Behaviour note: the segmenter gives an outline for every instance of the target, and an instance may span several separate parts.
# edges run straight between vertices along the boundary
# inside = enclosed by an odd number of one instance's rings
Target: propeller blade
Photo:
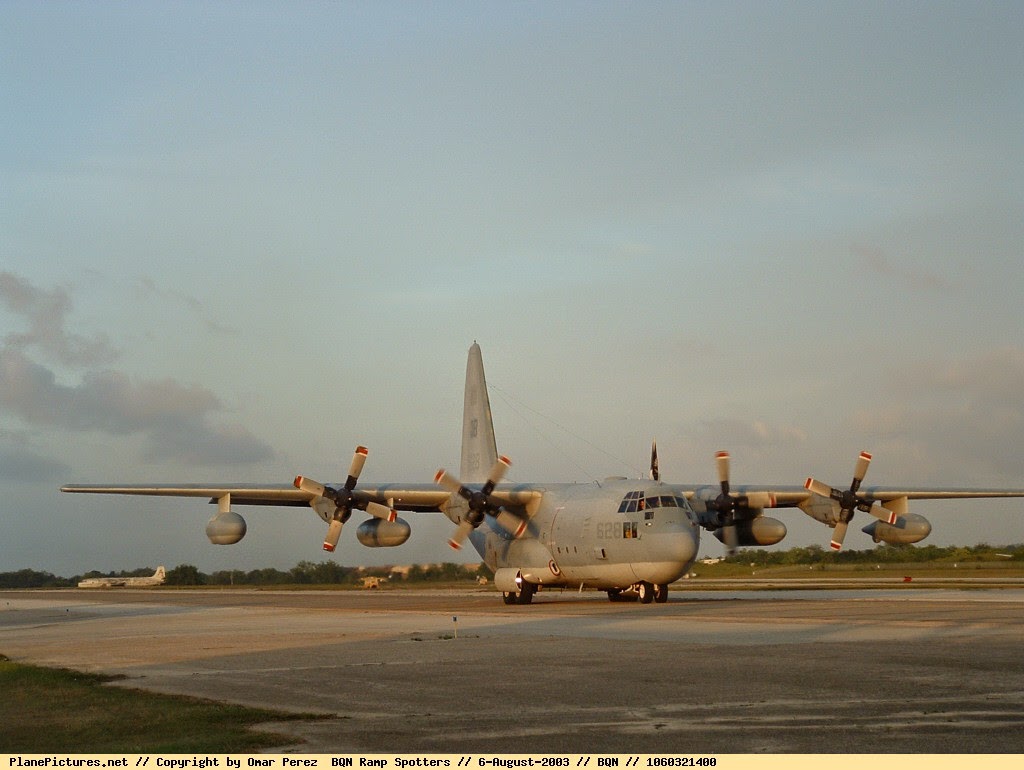
[[[723,494],[729,495],[729,488],[730,454],[725,451],[721,451],[716,454],[716,464],[721,487]]]
[[[859,456],[855,468],[853,483],[850,490],[855,493],[859,488],[865,476],[872,458],[871,454],[863,450]]]
[[[297,476],[293,482],[295,487],[303,491],[318,497],[324,497],[325,487],[320,483],[302,476]]]
[[[726,547],[727,555],[733,555],[737,549],[738,543],[738,538],[736,526],[731,524],[723,527],[723,536]]]
[[[713,503],[713,507],[717,512],[722,531],[722,540],[726,548],[726,553],[729,557],[734,554],[738,545],[738,535],[735,523],[737,508],[748,505],[746,498],[741,499],[730,497],[730,454],[726,451],[718,451],[716,455],[716,466],[721,488],[721,492]]]
[[[485,496],[489,496],[495,487],[504,477],[511,464],[510,458],[504,456],[499,456],[489,473],[488,478],[481,491]]]
[[[897,514],[878,503],[874,503],[867,511],[872,516],[891,525],[895,524],[898,518]]]
[[[439,469],[434,480],[438,485],[452,493],[466,497],[465,493],[463,492],[464,488],[460,481],[452,475],[447,473],[444,469]]]
[[[830,486],[812,478],[807,478],[804,487],[815,494],[823,497],[830,498],[833,496],[833,488]]]
[[[395,521],[397,517],[397,511],[379,503],[373,502],[367,503],[366,512],[376,518],[391,522]]]
[[[455,550],[460,550],[463,543],[473,529],[473,524],[465,518],[459,525],[452,537],[448,540],[448,544]]]
[[[652,443],[650,467],[652,481],[660,481],[660,475],[656,439]]]
[[[351,491],[355,486],[364,466],[368,453],[368,449],[363,446],[357,446],[353,456],[345,486],[347,490]]]
[[[776,499],[775,495],[769,492],[753,492],[745,495],[748,508],[772,508],[776,507]]]
[[[501,510],[495,518],[499,524],[515,538],[519,538],[525,531],[528,523],[524,520],[507,511]]]
[[[330,552],[334,552],[340,537],[342,529],[342,522],[338,519],[332,519],[329,525],[328,532],[323,544],[323,550]]]
[[[836,524],[830,546],[832,550],[837,551],[841,550],[842,546],[848,527],[848,522],[841,519]]]

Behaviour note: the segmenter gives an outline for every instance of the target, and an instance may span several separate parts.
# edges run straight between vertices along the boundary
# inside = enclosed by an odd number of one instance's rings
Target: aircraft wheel
[[[614,602],[623,601],[621,594],[621,589],[616,588],[614,589],[608,589],[607,594],[610,601]]]
[[[643,581],[639,583],[638,589],[639,599],[642,604],[650,604],[654,599],[654,586],[650,583],[646,581]]]
[[[515,592],[503,592],[503,598],[504,604],[509,605],[515,604],[517,600],[517,596]]]
[[[654,601],[657,603],[665,603],[668,599],[668,584],[657,584],[654,589]]]
[[[525,605],[530,604],[536,591],[536,585],[524,581],[521,590],[518,595],[518,604]]]

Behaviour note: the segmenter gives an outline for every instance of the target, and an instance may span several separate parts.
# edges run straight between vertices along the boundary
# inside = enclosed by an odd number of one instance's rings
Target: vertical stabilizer
[[[460,474],[462,481],[470,483],[486,481],[487,475],[497,458],[497,451],[480,347],[475,341],[469,351],[466,373],[461,465]]]

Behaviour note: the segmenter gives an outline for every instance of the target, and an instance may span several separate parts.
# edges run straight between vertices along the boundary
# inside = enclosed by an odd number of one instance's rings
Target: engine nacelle
[[[221,511],[210,519],[206,527],[206,534],[211,543],[219,545],[228,545],[237,543],[245,536],[247,529],[246,522],[242,516],[233,511]]]
[[[894,526],[876,519],[861,530],[871,536],[875,543],[882,541],[894,545],[900,545],[917,543],[927,537],[931,531],[931,524],[925,517],[915,514],[903,514],[898,517]]]
[[[404,544],[411,535],[411,526],[401,518],[397,518],[392,522],[377,518],[372,518],[359,525],[357,529],[357,540],[366,547],[394,547]]]
[[[753,519],[736,522],[737,544],[741,546],[764,546],[773,545],[781,541],[787,535],[787,529],[783,522],[767,516],[759,516]],[[725,543],[723,529],[714,530],[714,536],[720,541]]]
[[[507,593],[517,592],[521,589],[523,581],[520,570],[515,568],[501,568],[496,571],[494,575],[494,583],[496,588],[500,591]]]

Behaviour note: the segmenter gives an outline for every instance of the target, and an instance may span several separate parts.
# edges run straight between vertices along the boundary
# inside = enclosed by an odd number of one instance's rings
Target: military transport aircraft
[[[457,549],[468,539],[494,574],[494,582],[508,604],[529,604],[538,589],[553,587],[604,589],[611,600],[637,598],[644,603],[667,601],[669,584],[687,574],[697,555],[701,528],[712,532],[731,552],[738,546],[772,545],[784,539],[787,529],[781,521],[764,515],[765,508],[796,508],[832,529],[831,548],[840,550],[854,512],[865,512],[871,520],[863,529],[877,543],[906,544],[919,542],[932,531],[927,519],[908,510],[909,500],[1024,497],[1024,489],[939,489],[861,486],[872,456],[861,452],[849,487],[840,489],[810,478],[801,486],[731,486],[729,454],[721,451],[716,457],[718,485],[671,484],[660,480],[656,446],[652,446],[650,479],[611,478],[600,482],[567,484],[501,483],[511,462],[497,452],[480,348],[475,342],[469,351],[466,377],[460,478],[439,469],[433,483],[390,483],[356,487],[369,451],[357,446],[345,483],[329,486],[298,475],[292,485],[132,485],[68,485],[63,492],[207,497],[219,507],[205,529],[213,544],[235,544],[246,534],[246,522],[231,505],[310,506],[328,526],[323,548],[333,552],[346,522],[357,509],[370,516],[357,527],[356,538],[368,547],[393,547],[406,543],[412,528],[397,512],[443,512],[456,527],[448,544]]]

